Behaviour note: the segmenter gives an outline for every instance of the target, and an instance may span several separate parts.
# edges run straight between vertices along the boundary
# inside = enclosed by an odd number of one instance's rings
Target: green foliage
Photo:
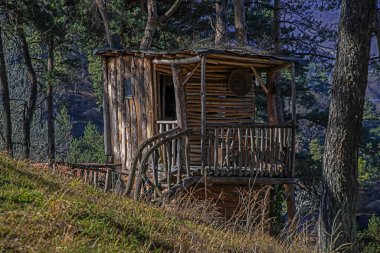
[[[380,218],[376,216],[372,216],[370,220],[369,219],[368,227],[367,229],[358,233],[358,240],[360,248],[362,253],[379,253],[380,251]]]
[[[87,57],[88,63],[88,71],[91,78],[92,84],[93,90],[94,88],[94,93],[97,99],[97,102],[98,106],[102,106],[103,95],[102,74],[102,64],[101,59],[100,57],[96,57],[92,55],[88,55]]]
[[[95,125],[89,123],[86,127],[83,136],[78,139],[74,139],[71,144],[68,156],[68,162],[94,162],[103,163],[105,162],[104,149],[104,144],[103,136],[97,129]]]
[[[380,117],[379,112],[376,111],[374,106],[371,102],[367,101],[365,103],[363,119],[364,119],[362,128],[360,149],[359,150],[359,179],[362,184],[369,186],[380,177],[380,166],[379,168],[380,160]]]
[[[67,109],[63,106],[60,110],[58,114],[55,119],[55,133],[56,155],[56,160],[59,161],[65,161],[68,155],[70,146],[73,139],[72,134],[71,136],[72,125]]]
[[[323,146],[321,145],[320,144],[318,139],[312,139],[310,143],[309,142],[310,153],[312,157],[312,160],[317,162],[321,162],[322,161],[323,151]]]

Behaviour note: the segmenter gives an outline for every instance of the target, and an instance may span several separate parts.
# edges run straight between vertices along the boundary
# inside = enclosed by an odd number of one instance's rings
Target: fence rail
[[[289,177],[293,176],[293,154],[294,150],[293,146],[293,126],[277,125],[279,126],[257,125],[225,125],[208,125],[207,129],[208,137],[206,153],[207,161],[207,169],[212,172],[214,176],[249,176],[272,177]]]

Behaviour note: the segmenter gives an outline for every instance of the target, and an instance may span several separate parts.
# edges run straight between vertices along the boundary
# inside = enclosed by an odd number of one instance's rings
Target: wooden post
[[[296,226],[297,225],[294,219],[295,219],[296,214],[295,195],[294,185],[292,184],[284,184],[286,195],[287,208],[288,220],[289,225],[294,226],[294,225]]]
[[[120,152],[121,165],[121,170],[124,171],[127,169],[126,164],[127,149],[126,144],[126,118],[125,95],[124,79],[125,69],[125,65],[124,60],[122,56],[119,56],[118,59],[117,63],[118,69],[118,79],[117,77],[118,83],[118,95],[117,99],[118,105],[119,134]]]
[[[109,111],[108,90],[108,71],[107,60],[103,59],[103,110],[104,130],[104,142],[105,156],[110,156],[111,154],[110,139],[110,118]]]
[[[205,92],[206,78],[206,57],[202,55],[201,60],[201,90],[200,94],[201,102],[201,169],[202,175],[206,176],[205,169],[205,159],[206,161],[205,146],[206,126],[206,96]]]
[[[112,184],[112,171],[111,169],[107,169],[106,174],[104,189],[104,192],[106,192],[111,188]]]
[[[186,104],[185,99],[186,99],[184,87],[182,84],[182,79],[180,66],[177,64],[171,64],[173,82],[174,86],[175,96],[176,110],[177,124],[182,130],[186,130],[187,126],[186,108]]]

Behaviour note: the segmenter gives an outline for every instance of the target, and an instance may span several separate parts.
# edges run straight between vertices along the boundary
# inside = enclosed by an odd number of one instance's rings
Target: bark
[[[156,0],[147,0],[147,23],[145,27],[144,34],[144,35],[140,43],[140,48],[141,50],[145,50],[150,48],[152,43],[154,34],[156,29],[159,24],[163,22],[167,19],[174,14],[183,1],[184,0],[176,0],[173,4],[163,15],[159,17],[157,14],[157,4]]]
[[[153,38],[156,27],[157,15],[157,5],[156,0],[147,0],[147,23],[145,27],[144,35],[141,41],[140,45],[140,49],[145,50],[150,48]]]
[[[274,0],[274,9],[273,32],[273,42],[276,55],[277,53],[278,55],[281,51],[281,0]]]
[[[244,4],[244,0],[235,0],[234,3],[234,8],[235,28],[235,33],[238,44],[238,45],[242,46],[246,46],[247,44],[247,28],[245,10]]]
[[[28,102],[26,106],[25,115],[23,123],[23,144],[24,148],[23,153],[23,157],[27,160],[30,156],[30,145],[31,145],[30,141],[31,127],[37,99],[37,77],[34,69],[32,63],[30,55],[29,50],[24,31],[22,25],[17,25],[16,31],[20,42],[23,56],[27,72],[27,76],[30,83],[30,89],[29,98]]]
[[[54,56],[53,52],[54,48],[54,44],[52,39],[49,39],[48,44],[48,56],[47,69],[49,78],[48,82],[47,93],[47,115],[48,137],[48,160],[50,168],[53,164],[55,159],[55,138],[54,123],[53,92],[53,85],[52,81],[54,68]]]
[[[216,23],[215,26],[215,46],[218,47],[223,46],[227,41],[227,0],[219,0],[215,2]]]
[[[12,132],[12,128],[11,113],[10,104],[9,85],[7,76],[7,72],[5,62],[4,49],[2,39],[2,35],[1,26],[0,29],[0,82],[1,86],[2,102],[3,110],[4,112],[3,117],[5,124],[5,146],[6,150],[11,157],[13,156],[13,149]]]
[[[375,11],[373,26],[373,31],[376,39],[378,51],[378,55],[380,55],[380,11],[378,10]],[[378,0],[376,1],[376,8],[378,5]]]
[[[105,0],[95,0],[95,2],[99,11],[100,12],[104,27],[107,41],[110,47],[114,47],[114,42],[112,36],[112,35],[109,24],[109,19],[108,12],[107,12]]]
[[[355,243],[356,235],[355,215],[357,204],[358,180],[358,157],[359,139],[362,121],[364,98],[367,84],[372,20],[375,0],[343,0],[341,6],[341,11],[339,25],[339,39],[337,51],[337,58],[334,71],[332,84],[329,120],[326,134],[325,149],[323,160],[323,177],[322,181],[323,191],[319,215],[320,251],[326,252],[348,243]],[[347,252],[356,252],[355,245]]]

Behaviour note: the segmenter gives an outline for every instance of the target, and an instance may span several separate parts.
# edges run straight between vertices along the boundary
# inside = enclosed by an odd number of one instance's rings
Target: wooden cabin
[[[136,199],[148,195],[155,199],[166,194],[172,194],[195,183],[215,186],[219,189],[230,189],[236,186],[246,186],[254,182],[259,185],[276,184],[293,184],[295,174],[295,88],[294,65],[292,60],[280,57],[260,55],[241,51],[228,50],[200,49],[169,51],[156,51],[97,49],[94,53],[102,57],[103,65],[104,95],[103,100],[105,153],[111,162],[121,165],[121,170],[128,174],[125,193],[134,195]],[[291,97],[289,109],[292,115],[286,124],[268,124],[257,120],[256,94],[262,88],[266,93],[265,74],[284,70],[291,72],[291,80],[289,87]]]

